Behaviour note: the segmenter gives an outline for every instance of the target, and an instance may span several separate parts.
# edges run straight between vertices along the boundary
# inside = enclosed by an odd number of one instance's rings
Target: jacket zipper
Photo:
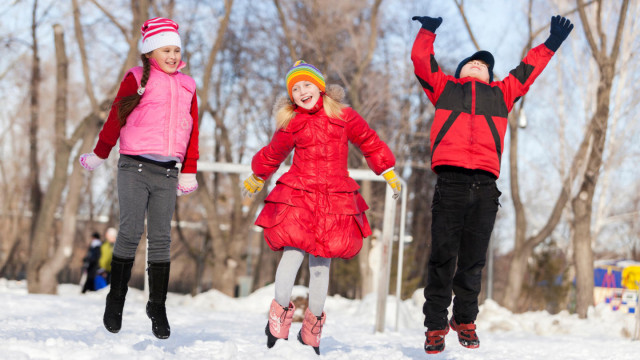
[[[170,113],[168,131],[168,141],[169,139],[168,150],[169,150],[167,156],[173,156],[175,149],[175,144],[176,137],[175,130],[177,129],[176,125],[177,117],[177,109],[179,101],[178,97],[179,95],[176,88],[176,80],[175,76],[168,75],[170,82]]]
[[[471,113],[469,127],[469,143],[470,147],[469,151],[473,153],[474,146],[474,126],[476,111],[476,81],[472,79],[472,96]],[[470,160],[472,155],[474,154],[470,154],[469,165],[472,165]]]

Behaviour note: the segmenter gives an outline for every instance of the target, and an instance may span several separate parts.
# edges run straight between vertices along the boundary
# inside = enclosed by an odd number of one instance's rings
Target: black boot
[[[167,317],[165,303],[168,287],[170,268],[170,262],[162,263],[155,263],[149,262],[148,270],[149,286],[149,300],[146,307],[146,312],[152,323],[152,331],[155,336],[160,339],[167,339],[170,335],[170,328]]]
[[[125,298],[128,288],[128,282],[130,279],[134,259],[123,259],[113,255],[111,263],[111,281],[110,290],[107,296],[105,311],[103,318],[103,322],[106,329],[112,333],[116,333],[120,331],[122,323],[122,316]]]

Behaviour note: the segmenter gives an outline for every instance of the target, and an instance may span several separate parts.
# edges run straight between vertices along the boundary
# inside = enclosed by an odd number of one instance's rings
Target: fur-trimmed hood
[[[342,86],[335,84],[328,84],[325,89],[325,94],[334,100],[338,102],[343,103],[346,96],[344,88]],[[285,106],[289,106],[294,105],[290,98],[288,94],[283,94],[277,98],[274,104],[272,111],[272,115],[275,117],[276,113]]]

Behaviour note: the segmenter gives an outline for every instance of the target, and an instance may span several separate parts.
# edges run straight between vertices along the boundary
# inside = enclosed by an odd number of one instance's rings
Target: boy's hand
[[[422,28],[435,33],[435,30],[439,27],[443,20],[441,17],[436,18],[432,18],[427,16],[415,16],[411,19],[418,21],[422,24]]]
[[[549,38],[545,41],[545,45],[552,51],[556,52],[562,43],[568,36],[572,30],[574,26],[567,18],[566,18],[559,15],[551,17],[550,32]]]

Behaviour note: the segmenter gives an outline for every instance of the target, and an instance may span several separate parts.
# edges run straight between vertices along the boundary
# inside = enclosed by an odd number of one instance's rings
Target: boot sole
[[[150,315],[147,308],[146,313],[148,317],[152,322],[152,332],[156,338],[161,339],[167,339],[170,337],[170,333],[167,335],[160,335],[156,333],[153,327],[153,320]]]
[[[265,335],[267,335],[267,346],[268,348],[272,348],[275,344],[279,338],[276,337],[272,335],[269,329],[269,325],[268,322],[265,328]],[[284,338],[284,340],[288,340],[288,338]]]
[[[440,353],[444,351],[444,348],[443,350],[433,351],[425,350],[427,354],[436,354]]]
[[[119,329],[112,329],[108,327],[107,326],[103,321],[103,324],[106,330],[110,332],[110,333],[114,333],[114,334],[119,332],[121,330]]]
[[[156,337],[156,338],[161,339],[167,339],[171,336],[168,336],[170,335],[164,336],[159,335],[152,331],[153,333]]]
[[[463,342],[466,340],[460,340],[459,338],[459,344],[466,348],[473,349],[479,348],[479,343],[477,344],[470,344]],[[453,327],[450,328],[460,336],[458,330]]]
[[[317,347],[312,346],[305,343],[304,342],[301,335],[301,332],[299,332],[297,336],[298,341],[302,344],[306,346],[311,346],[314,350],[317,355],[321,355],[320,354],[319,346]]]
[[[104,318],[103,319],[103,324],[106,330],[114,334],[119,332],[121,328],[110,328],[107,324]]]

